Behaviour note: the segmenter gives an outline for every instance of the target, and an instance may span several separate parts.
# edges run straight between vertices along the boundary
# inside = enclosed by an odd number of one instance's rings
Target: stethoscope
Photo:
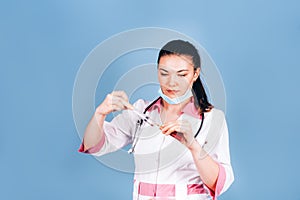
[[[163,97],[158,97],[158,98],[148,105],[143,112],[143,114],[138,114],[140,113],[136,112],[140,118],[137,122],[136,125],[135,132],[134,132],[132,140],[133,140],[131,148],[128,151],[129,155],[130,154],[134,153],[135,147],[139,139],[139,135],[138,135],[140,131],[139,131],[141,128],[144,121],[152,126],[154,126],[154,125],[159,127],[159,125],[151,120],[147,115],[146,117],[146,112],[158,101]],[[201,116],[201,123],[197,132],[194,137],[195,138],[197,137],[200,132],[203,125],[204,119],[204,114],[202,111]],[[172,134],[170,135],[176,138],[176,134],[172,135]]]

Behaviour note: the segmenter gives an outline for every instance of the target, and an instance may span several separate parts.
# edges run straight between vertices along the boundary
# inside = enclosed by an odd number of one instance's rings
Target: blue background
[[[72,92],[76,74],[83,60],[95,46],[112,35],[129,29],[152,26],[173,29],[188,35],[200,43],[209,53],[219,68],[226,88],[227,100],[227,120],[230,132],[231,154],[236,179],[232,187],[219,199],[226,200],[281,199],[299,199],[299,129],[299,83],[300,63],[299,59],[300,45],[300,4],[297,0],[235,1],[139,1],[135,0],[119,1],[74,0],[22,1],[11,0],[0,2],[0,54],[1,58],[0,79],[1,102],[0,107],[0,187],[1,199],[130,199],[132,190],[132,174],[121,173],[104,166],[92,157],[77,152],[80,141],[73,121],[72,110]]]

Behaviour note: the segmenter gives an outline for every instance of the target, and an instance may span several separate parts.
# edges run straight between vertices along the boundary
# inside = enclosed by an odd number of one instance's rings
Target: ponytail
[[[194,102],[195,106],[199,109],[200,114],[205,112],[209,112],[213,107],[208,101],[206,93],[202,83],[199,76],[193,84],[192,89],[193,89],[194,99],[195,99]]]

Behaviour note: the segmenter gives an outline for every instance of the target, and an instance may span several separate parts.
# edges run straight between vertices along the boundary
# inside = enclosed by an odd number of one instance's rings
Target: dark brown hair
[[[201,70],[201,61],[200,56],[197,49],[196,50],[195,46],[190,43],[186,41],[180,40],[173,40],[164,45],[160,51],[158,57],[157,64],[159,64],[160,59],[162,56],[171,55],[180,55],[189,56],[193,59],[192,60],[194,66],[194,69],[200,68]],[[200,113],[208,112],[213,108],[212,104],[208,102],[208,99],[204,88],[199,75],[199,76],[195,82],[193,84],[193,88],[192,86],[195,102],[195,106],[200,109],[199,110]]]

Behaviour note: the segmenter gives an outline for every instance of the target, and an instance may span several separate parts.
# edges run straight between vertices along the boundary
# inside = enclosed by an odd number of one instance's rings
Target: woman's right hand
[[[103,116],[105,116],[110,113],[116,111],[124,110],[125,109],[134,109],[133,105],[130,104],[128,100],[128,98],[125,92],[123,91],[113,91],[113,92],[107,95],[105,99],[96,109],[95,113],[96,117]]]
[[[97,145],[103,136],[103,126],[105,119],[106,115],[114,111],[117,111],[127,109],[134,109],[132,105],[128,102],[128,98],[125,92],[123,91],[113,91],[113,92],[107,95],[105,99],[96,109],[96,110],[85,131],[83,142],[83,151],[85,151],[88,149]]]

